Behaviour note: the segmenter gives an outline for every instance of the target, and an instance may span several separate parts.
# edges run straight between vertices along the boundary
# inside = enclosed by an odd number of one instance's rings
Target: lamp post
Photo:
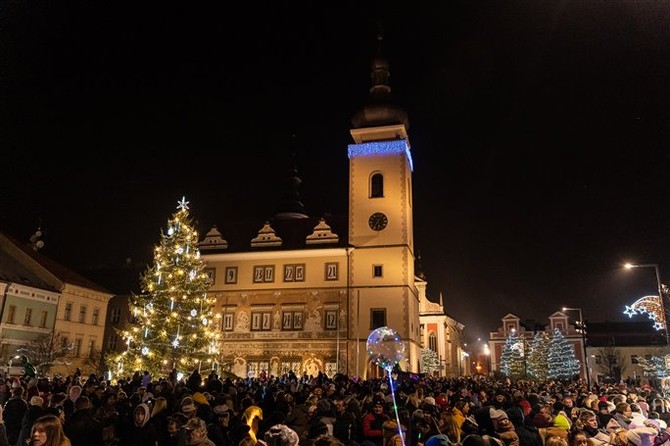
[[[627,269],[638,268],[654,268],[656,277],[657,288],[659,296],[660,305],[662,313],[663,326],[665,331],[666,345],[670,345],[670,339],[668,329],[667,320],[667,316],[665,308],[665,304],[663,294],[663,288],[660,277],[659,266],[658,264],[639,264],[625,263],[623,267]]]
[[[581,308],[562,307],[562,311],[578,311],[579,315],[579,322],[582,341],[585,371],[587,383],[588,388],[590,389],[590,374],[586,344],[586,327],[584,322]]]

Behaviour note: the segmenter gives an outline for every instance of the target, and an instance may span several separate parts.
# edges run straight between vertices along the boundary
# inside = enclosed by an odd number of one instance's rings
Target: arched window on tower
[[[371,176],[370,185],[370,198],[383,197],[384,195],[384,179],[382,173],[375,173]]]
[[[435,332],[431,332],[429,335],[429,349],[435,352],[437,352],[437,337]]]

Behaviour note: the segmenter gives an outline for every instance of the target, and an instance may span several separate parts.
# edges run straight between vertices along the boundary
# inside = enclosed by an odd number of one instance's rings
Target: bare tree
[[[27,345],[18,349],[17,352],[26,356],[35,367],[39,376],[43,376],[49,373],[52,367],[56,365],[70,365],[70,362],[66,361],[66,357],[73,347],[72,343],[68,343],[66,338],[60,334],[52,331],[33,340]]]
[[[600,358],[599,370],[607,376],[614,379],[619,380],[626,369],[626,365],[623,360],[623,356],[620,350],[618,350],[615,346],[609,345],[603,347],[598,350],[598,354]]]
[[[97,375],[95,376],[101,376],[106,370],[105,362],[103,357],[103,353],[96,348],[92,347],[90,354],[84,359],[83,365],[88,369],[93,370],[91,371]]]

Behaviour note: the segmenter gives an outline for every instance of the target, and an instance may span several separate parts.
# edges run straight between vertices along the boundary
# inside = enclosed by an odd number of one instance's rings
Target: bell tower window
[[[373,198],[384,197],[384,179],[382,173],[375,173],[371,176],[370,183],[370,197]]]

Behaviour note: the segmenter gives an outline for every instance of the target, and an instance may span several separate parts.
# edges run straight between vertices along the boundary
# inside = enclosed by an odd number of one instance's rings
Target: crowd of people
[[[240,378],[221,378],[213,371],[205,376],[195,369],[181,380],[174,369],[167,377],[153,377],[146,371],[111,384],[95,375],[46,378],[29,376],[0,379],[0,446],[46,445],[51,446],[170,446],[174,445],[229,446],[450,446],[670,446],[670,399],[649,385],[587,385],[580,381],[567,383],[496,380],[484,376],[449,378],[436,378],[396,372],[390,378],[362,380],[342,375],[299,376],[288,374],[280,377]]]

